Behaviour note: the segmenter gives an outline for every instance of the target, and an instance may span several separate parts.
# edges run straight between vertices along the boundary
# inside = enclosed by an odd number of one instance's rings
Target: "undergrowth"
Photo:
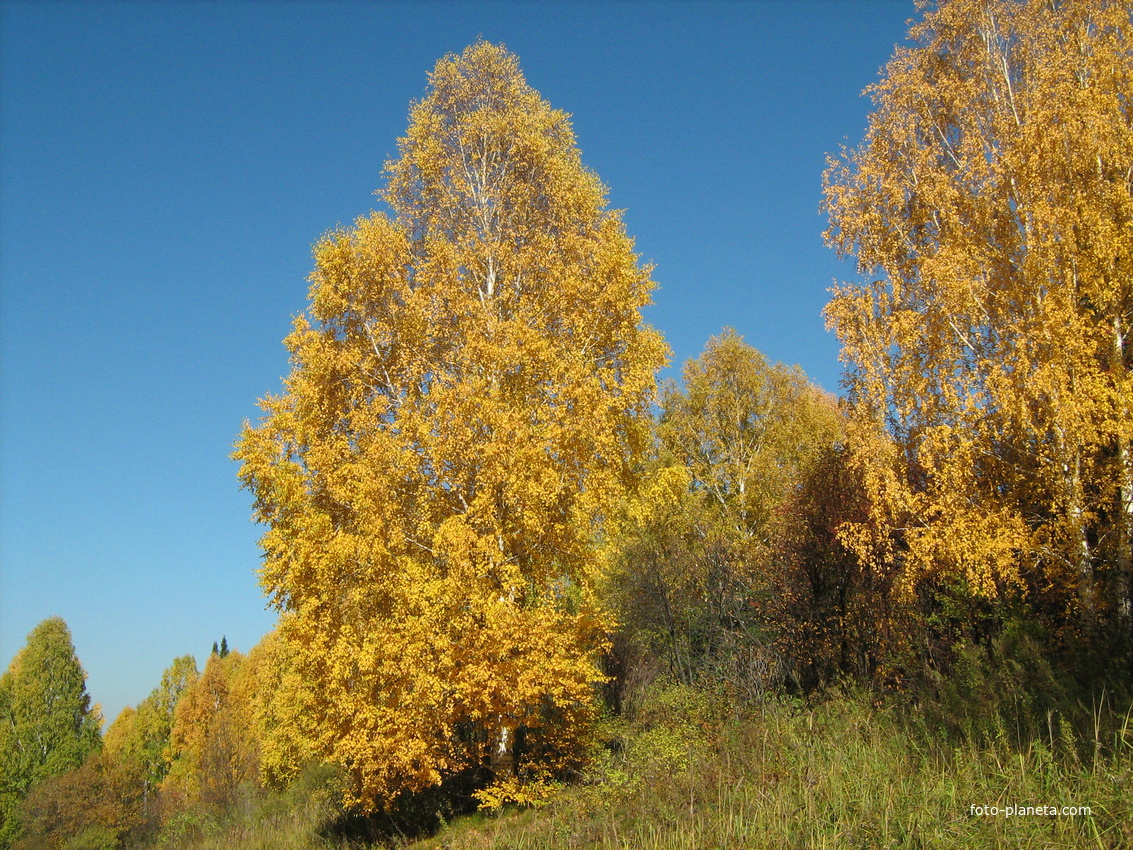
[[[1133,721],[1129,713],[1085,711],[1095,730],[1076,731],[1070,718],[1050,713],[1047,734],[1020,745],[1005,734],[993,739],[954,739],[903,709],[876,706],[863,694],[843,694],[809,707],[789,699],[769,700],[747,712],[735,712],[726,701],[681,685],[656,687],[635,721],[609,720],[591,769],[581,784],[565,788],[544,808],[464,818],[414,846],[415,850],[570,848],[861,848],[1133,847]],[[1089,807],[1088,815],[1004,814],[1007,806]],[[979,807],[998,807],[1000,815],[980,814]]]
[[[182,850],[301,850],[308,848],[408,847],[414,850],[583,850],[587,848],[645,848],[649,850],[727,848],[1116,848],[1133,846],[1133,708],[1119,709],[1108,697],[1067,713],[1048,711],[1041,732],[1024,741],[995,715],[975,733],[930,713],[908,705],[881,705],[864,693],[842,691],[812,704],[779,695],[740,711],[733,699],[713,690],[657,682],[639,700],[633,718],[609,717],[602,722],[589,767],[577,783],[560,787],[545,806],[439,819],[440,829],[429,838],[413,841],[403,833],[343,829],[344,816],[336,803],[340,779],[326,769],[311,771],[288,790],[247,795],[221,816],[190,813],[170,819],[154,846]],[[1005,814],[1007,806],[1090,807],[1078,815]]]

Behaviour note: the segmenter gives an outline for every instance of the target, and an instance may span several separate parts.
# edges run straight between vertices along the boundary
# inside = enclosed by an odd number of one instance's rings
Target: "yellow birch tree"
[[[256,670],[240,652],[230,652],[225,655],[211,654],[203,674],[191,680],[177,700],[169,739],[170,769],[162,784],[162,793],[170,809],[202,804],[222,811],[233,804],[241,784],[255,784],[259,774],[259,739],[255,716]]]
[[[689,685],[708,670],[755,696],[772,679],[766,612],[771,583],[774,542],[783,504],[813,464],[840,436],[840,420],[833,399],[808,381],[800,369],[770,362],[732,329],[710,339],[703,353],[683,366],[683,387],[671,381],[662,390],[657,428],[658,457],[648,485],[630,503],[621,541],[622,553],[613,583],[621,620],[634,639],[663,652],[673,676]]]
[[[875,105],[864,145],[830,161],[825,196],[831,224],[827,240],[873,281],[836,287],[826,315],[842,341],[847,385],[858,412],[893,440],[878,439],[865,479],[874,505],[873,526],[892,532],[881,541],[865,525],[846,529],[848,540],[900,564],[900,582],[909,590],[927,575],[959,579],[975,594],[994,597],[1022,584],[1055,603],[1063,621],[1090,627],[1103,612],[1129,627],[1131,547],[1133,543],[1133,384],[1129,336],[1133,304],[1133,5],[1107,0],[946,0],[929,6],[870,93]]]
[[[311,707],[315,704],[319,684],[305,679],[297,663],[295,645],[284,643],[278,628],[265,635],[249,654],[247,662],[255,686],[252,696],[251,712],[260,744],[260,769],[265,785],[285,786],[297,777],[303,768],[320,762],[316,743],[318,736]]]
[[[380,194],[395,216],[375,213],[317,243],[309,309],[286,340],[294,367],[281,396],[266,398],[261,424],[246,427],[234,453],[264,524],[262,583],[283,612],[280,633],[310,691],[320,754],[343,765],[355,779],[355,802],[369,810],[462,773],[490,786],[481,801],[524,800],[532,783],[576,762],[590,711],[607,620],[594,594],[602,564],[596,543],[634,481],[649,438],[649,405],[666,351],[661,336],[643,325],[640,312],[653,286],[597,176],[582,165],[567,115],[552,108],[525,82],[515,57],[499,46],[480,42],[437,63]]]

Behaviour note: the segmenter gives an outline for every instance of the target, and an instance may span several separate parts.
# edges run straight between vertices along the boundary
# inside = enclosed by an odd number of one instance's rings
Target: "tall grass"
[[[340,814],[341,778],[335,770],[323,766],[311,766],[291,786],[283,790],[271,790],[249,785],[241,788],[234,801],[222,809],[198,806],[173,815],[162,827],[154,842],[153,847],[171,850],[307,850],[345,846],[344,842],[329,838],[329,827]]]
[[[669,683],[650,688],[631,721],[611,717],[604,722],[591,766],[579,784],[562,787],[546,807],[457,818],[425,841],[387,838],[384,845],[427,850],[568,850],[642,848],[649,850],[767,848],[1133,848],[1133,708],[1121,712],[1106,698],[1083,705],[1076,717],[1049,711],[1043,732],[1024,741],[998,721],[989,721],[979,734],[955,734],[930,713],[874,704],[866,694],[842,693],[810,706],[781,696],[741,712],[726,695]],[[336,775],[315,770],[284,792],[250,791],[222,814],[189,811],[167,822],[155,846],[175,850],[289,850],[379,846],[370,841],[345,838],[331,827],[340,816]],[[1004,814],[1006,806],[1090,807],[1087,815]],[[1000,814],[975,814],[972,807],[999,807]]]
[[[1128,712],[1107,727],[1098,711],[1093,730],[1076,733],[1067,718],[1050,716],[1048,735],[1021,745],[1005,736],[995,740],[953,740],[896,710],[876,707],[860,695],[843,695],[810,708],[788,700],[770,701],[745,715],[728,714],[727,702],[681,686],[667,686],[651,696],[649,706],[633,724],[611,722],[593,769],[581,786],[566,788],[545,809],[464,818],[414,847],[418,850],[481,848],[697,848],[1065,848],[1133,846],[1133,723]],[[1088,816],[1003,815],[1006,806],[1091,807]],[[1000,815],[974,815],[972,806],[1000,808]]]

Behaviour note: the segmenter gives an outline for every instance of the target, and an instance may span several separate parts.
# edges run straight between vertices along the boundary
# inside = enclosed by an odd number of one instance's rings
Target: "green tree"
[[[294,366],[283,396],[266,399],[263,423],[246,428],[236,448],[243,481],[256,495],[256,517],[265,523],[263,583],[286,614],[279,628],[305,678],[315,683],[322,754],[348,767],[364,807],[385,806],[398,792],[425,789],[459,773],[492,777],[496,786],[484,802],[523,798],[520,779],[541,777],[578,762],[591,708],[607,620],[594,592],[602,566],[596,547],[626,492],[634,486],[649,437],[649,406],[666,346],[640,319],[653,286],[598,178],[583,166],[566,114],[553,109],[525,83],[514,55],[482,41],[436,64],[425,98],[416,104],[382,196],[397,218],[375,214],[328,236],[316,247],[310,309],[287,340]]]
[[[1133,228],[1133,17],[1129,3],[1106,0],[950,0],[930,6],[909,34],[914,46],[899,50],[871,92],[875,106],[864,145],[831,162],[825,183],[831,243],[873,281],[839,287],[826,311],[841,340],[850,394],[859,417],[892,439],[874,439],[877,452],[864,466],[873,517],[844,536],[878,570],[894,570],[907,597],[929,582],[963,584],[974,597],[1000,598],[1022,592],[1039,603],[1056,626],[1090,631],[1107,617],[1129,637],[1133,540]]]
[[[19,833],[19,802],[35,784],[79,766],[90,752],[99,746],[101,717],[96,706],[92,708],[86,688],[86,675],[76,656],[69,629],[61,618],[55,617],[41,622],[28,636],[26,644],[0,678],[0,818],[0,845],[8,846]]]

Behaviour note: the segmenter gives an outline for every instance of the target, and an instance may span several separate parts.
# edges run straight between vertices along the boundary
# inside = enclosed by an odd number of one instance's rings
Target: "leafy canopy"
[[[35,784],[79,766],[87,755],[99,746],[101,717],[97,707],[92,707],[86,688],[86,675],[76,656],[69,629],[60,617],[43,620],[28,636],[27,641],[0,679],[0,846],[11,842],[18,833],[18,802]]]
[[[637,475],[649,437],[649,404],[666,346],[640,319],[652,285],[596,175],[583,166],[568,119],[525,83],[515,57],[499,46],[481,42],[436,64],[426,97],[414,106],[382,197],[396,216],[375,213],[327,236],[316,246],[309,308],[286,341],[294,366],[282,396],[266,398],[262,423],[246,427],[236,447],[243,481],[256,495],[256,517],[266,525],[262,582],[284,613],[279,632],[307,682],[318,751],[348,767],[364,807],[385,805],[400,792],[424,789],[459,773],[488,771],[497,784],[549,776],[579,758],[606,621],[593,590],[602,565],[595,544]]]
[[[703,353],[683,366],[683,386],[667,383],[662,393],[657,430],[657,455],[649,482],[631,501],[621,540],[622,553],[612,586],[623,624],[636,641],[663,651],[673,676],[689,684],[709,667],[751,695],[768,683],[751,672],[766,657],[767,625],[762,622],[783,505],[821,454],[839,438],[841,422],[832,398],[808,382],[800,369],[772,363],[730,329],[709,340]]]
[[[928,577],[958,580],[979,596],[998,597],[1027,585],[1055,608],[1076,608],[1089,620],[1104,607],[1129,624],[1130,552],[1133,545],[1133,349],[1128,342],[1133,313],[1133,11],[1128,3],[1105,0],[951,0],[931,6],[870,92],[875,106],[864,145],[830,162],[825,195],[831,224],[827,240],[873,281],[837,287],[826,316],[842,342],[849,393],[860,414],[893,439],[879,440],[863,474],[874,506],[873,525],[892,530],[879,538],[863,523],[848,537],[873,563],[895,565],[906,591]],[[1095,585],[1100,578],[1107,590],[1099,601]]]

